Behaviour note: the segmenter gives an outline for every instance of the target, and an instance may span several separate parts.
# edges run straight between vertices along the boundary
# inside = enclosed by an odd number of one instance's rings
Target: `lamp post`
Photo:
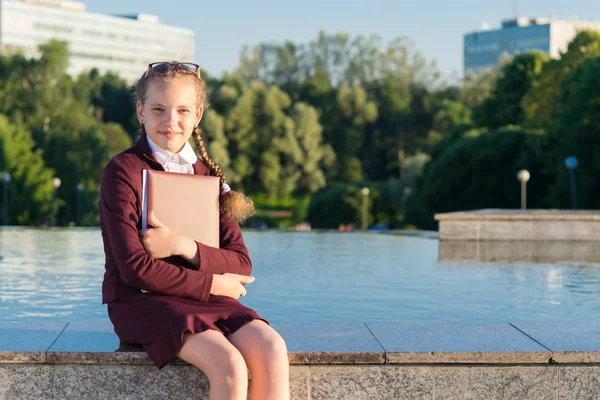
[[[8,183],[9,183],[11,179],[11,175],[7,172],[6,172],[2,174],[3,188],[3,224],[4,226],[8,226]]]
[[[530,174],[527,170],[523,169],[524,170],[519,171],[517,175],[518,180],[521,182],[521,209],[524,210],[526,209],[526,185],[530,178]]]
[[[575,156],[570,156],[565,159],[565,167],[569,170],[571,186],[571,208],[576,210],[577,206],[576,189],[575,174],[575,170],[578,166],[578,160]]]
[[[81,226],[81,194],[84,188],[84,186],[81,182],[76,185],[76,222],[77,226]]]
[[[363,197],[362,203],[362,230],[367,230],[368,226],[368,196],[370,191],[369,188],[365,187],[361,189],[362,199]]]
[[[61,186],[61,182],[60,178],[56,177],[52,180],[53,189],[52,206],[52,217],[51,226],[55,226],[56,224],[57,209],[56,204],[57,191],[60,186]]]

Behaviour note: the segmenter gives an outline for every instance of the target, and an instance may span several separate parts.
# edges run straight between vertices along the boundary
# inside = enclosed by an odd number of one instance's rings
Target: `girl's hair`
[[[198,74],[185,74],[178,73],[175,69],[163,74],[156,74],[150,68],[137,82],[135,88],[136,100],[144,104],[147,98],[149,88],[151,83],[156,82],[169,82],[175,79],[187,80],[195,86],[196,96],[196,103],[198,107],[202,106],[207,107],[206,81]],[[230,190],[220,196],[220,211],[222,216],[226,219],[235,221],[238,223],[245,221],[255,213],[254,205],[251,199],[241,192]],[[195,127],[192,133],[200,158],[210,171],[212,175],[220,178],[221,185],[226,184],[226,179],[219,165],[212,160],[208,155],[199,127]],[[142,123],[139,133],[144,134],[145,130]]]

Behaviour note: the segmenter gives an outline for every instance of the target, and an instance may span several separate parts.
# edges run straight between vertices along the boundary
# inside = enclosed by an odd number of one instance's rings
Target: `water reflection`
[[[584,321],[600,318],[600,269],[581,263],[538,263],[530,261],[501,261],[487,262],[438,258],[447,251],[436,239],[363,233],[314,233],[244,232],[253,262],[256,281],[248,286],[248,295],[241,300],[273,323],[373,322],[535,322]],[[44,230],[20,228],[0,229],[0,321],[107,321],[105,306],[101,305],[101,288],[104,258],[99,229],[58,229]],[[480,247],[477,254],[487,254],[486,261],[492,259],[491,252]]]

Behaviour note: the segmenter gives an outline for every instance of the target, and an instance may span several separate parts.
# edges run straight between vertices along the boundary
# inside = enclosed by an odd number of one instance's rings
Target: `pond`
[[[600,319],[600,267],[596,264],[551,264],[510,262],[442,261],[438,260],[439,244],[437,239],[373,233],[243,231],[253,261],[255,282],[248,286],[248,295],[241,301],[274,323],[313,324],[332,322],[558,322],[575,321],[582,322]],[[107,321],[106,306],[101,304],[101,285],[104,269],[104,255],[99,228],[44,229],[10,227],[0,230],[0,321],[37,322]]]

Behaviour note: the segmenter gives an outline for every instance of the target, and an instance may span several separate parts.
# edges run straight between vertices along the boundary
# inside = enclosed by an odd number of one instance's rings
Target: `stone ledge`
[[[287,341],[290,365],[371,365],[392,364],[415,365],[476,364],[499,365],[535,365],[553,363],[586,364],[600,364],[600,324],[472,324],[450,323],[370,323],[366,324],[324,324],[312,326],[300,325],[273,325]],[[112,331],[112,324],[108,323],[73,323],[56,325],[38,324],[34,326],[27,324],[0,323],[0,364],[107,365],[153,365],[146,353],[137,348],[120,346],[118,338]],[[186,365],[183,361],[175,359],[169,364]]]
[[[370,324],[274,325],[288,343],[290,364],[291,400],[348,399],[431,400],[442,395],[446,399],[557,399],[579,400],[597,398],[597,389],[600,385],[600,324],[548,324],[368,323]],[[176,400],[208,397],[209,386],[206,377],[195,368],[179,360],[174,360],[158,371],[146,354],[135,347],[121,346],[108,323],[69,323],[64,329],[46,324],[29,325],[0,323],[0,378],[0,400],[57,399],[65,400],[96,399],[125,400],[133,399]]]
[[[439,222],[439,235],[440,241],[534,241],[554,241],[575,242],[600,241],[600,212],[592,211],[535,210],[531,211],[511,210],[475,210],[473,211],[438,214],[434,216]]]
[[[600,263],[600,248],[597,241],[535,240],[462,240],[453,238],[439,241],[439,260],[471,260],[483,262],[495,262],[512,261],[542,263],[571,262],[576,263]]]
[[[478,209],[480,210],[463,211],[434,214],[434,218],[439,221],[454,220],[550,220],[555,221],[566,220],[589,221],[600,221],[600,211],[596,210],[569,210],[547,209],[533,209],[529,210],[511,209]]]

